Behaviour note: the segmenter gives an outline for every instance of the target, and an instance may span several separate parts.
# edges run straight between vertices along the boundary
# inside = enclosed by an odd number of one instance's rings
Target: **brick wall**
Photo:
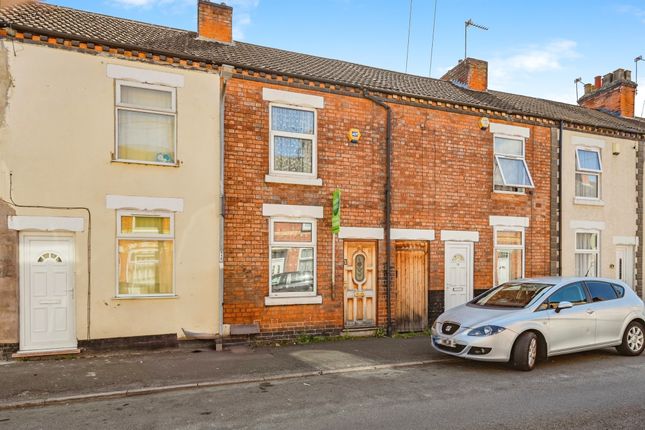
[[[331,192],[337,187],[342,189],[342,226],[384,227],[385,145],[385,110],[367,99],[324,92],[306,90],[248,80],[232,79],[227,88],[225,126],[225,176],[226,198],[224,291],[224,324],[259,323],[264,336],[340,330],[343,325],[342,239],[337,243],[335,295],[331,290]],[[474,248],[475,290],[489,289],[493,281],[493,229],[489,224],[489,215],[530,217],[530,226],[526,232],[526,275],[548,275],[550,271],[550,193],[551,133],[549,128],[517,124],[531,129],[531,136],[526,142],[526,158],[537,189],[523,196],[492,193],[493,155],[493,134],[478,127],[479,116],[469,115],[400,104],[391,104],[393,116],[393,173],[392,228],[435,229],[437,239],[430,244],[429,265],[430,315],[432,319],[443,306],[444,246],[440,239],[440,230],[477,230],[481,238]],[[324,218],[318,221],[317,266],[318,293],[323,297],[323,305],[265,306],[264,301],[269,291],[269,256],[268,219],[262,216],[262,203],[324,206]],[[269,103],[261,99],[264,87],[324,96],[326,106],[318,111],[318,173],[323,182],[323,187],[266,183],[264,178],[269,168]],[[378,241],[378,276],[377,325],[386,324],[385,277],[385,243]],[[349,128],[360,128],[363,137],[358,144],[348,143],[346,135]],[[396,291],[392,291],[392,315],[396,322]]]
[[[213,3],[207,0],[199,0],[198,5],[198,30],[199,36],[218,41],[228,43],[232,42],[232,8],[223,4]]]
[[[16,214],[14,209],[0,200],[0,344],[13,344],[18,342],[18,235],[16,231],[7,229],[7,216]]]

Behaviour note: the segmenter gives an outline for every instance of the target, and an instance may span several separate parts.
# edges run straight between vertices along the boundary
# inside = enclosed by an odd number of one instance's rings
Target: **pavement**
[[[0,362],[0,410],[48,405],[96,399],[135,396],[174,390],[184,390],[216,386],[316,376],[331,374],[419,365],[452,359],[433,350],[427,335],[409,338],[360,338],[312,344],[262,347],[233,346],[219,352],[209,347],[168,349],[152,351],[134,351],[85,355],[75,358]]]
[[[584,429],[643,430],[645,420],[645,357],[624,357],[609,349],[551,358],[531,372],[514,371],[504,364],[477,362],[458,359],[439,360],[424,365],[392,367],[411,359],[430,359],[438,356],[429,350],[426,338],[409,339],[373,339],[303,346],[260,349],[252,351],[205,355],[176,352],[184,366],[193,366],[193,357],[199,358],[201,366],[222,367],[215,364],[217,358],[239,364],[239,374],[253,362],[277,370],[272,361],[300,366],[296,369],[283,369],[285,374],[294,370],[330,368],[338,371],[317,376],[279,379],[215,386],[199,389],[172,390],[148,395],[67,403],[35,408],[0,410],[0,430],[43,429],[49,430],[92,429],[281,429],[371,429],[493,430],[508,429],[537,430]],[[364,366],[362,371],[353,364],[390,363],[389,367]],[[257,375],[272,373],[257,369]]]

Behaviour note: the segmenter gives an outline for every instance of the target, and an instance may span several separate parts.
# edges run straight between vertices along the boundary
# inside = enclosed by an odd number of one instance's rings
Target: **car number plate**
[[[442,345],[450,347],[455,347],[456,345],[456,343],[454,339],[444,338],[439,338],[439,343]]]

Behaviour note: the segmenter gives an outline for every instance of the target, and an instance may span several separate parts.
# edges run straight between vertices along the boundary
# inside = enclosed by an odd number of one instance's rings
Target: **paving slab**
[[[300,345],[253,347],[237,346],[218,352],[210,348],[183,348],[138,352],[134,351],[80,356],[76,358],[8,362],[0,366],[0,408],[22,403],[28,405],[60,398],[80,399],[95,394],[119,393],[123,395],[152,392],[161,387],[177,387],[185,389],[194,387],[233,383],[241,383],[245,381],[341,372],[345,369],[361,368],[365,369],[376,366],[416,363],[447,358],[432,349],[429,336],[420,336],[407,339],[397,338],[367,338]]]

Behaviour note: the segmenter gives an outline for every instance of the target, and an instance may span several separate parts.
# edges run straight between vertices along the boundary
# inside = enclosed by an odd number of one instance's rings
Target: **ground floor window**
[[[599,259],[600,255],[599,246],[599,232],[595,231],[576,231],[575,269],[576,276],[584,277],[589,276],[593,277],[598,276]]]
[[[117,263],[118,277],[117,296],[149,296],[172,295],[174,291],[174,214],[168,213],[138,212],[118,211],[117,216]]]
[[[270,223],[270,268],[271,272],[270,283],[270,296],[298,296],[315,295],[316,291],[316,221],[311,219],[283,219],[271,218]]]
[[[494,232],[494,282],[496,286],[512,280],[524,277],[524,228],[509,228],[497,227]]]

